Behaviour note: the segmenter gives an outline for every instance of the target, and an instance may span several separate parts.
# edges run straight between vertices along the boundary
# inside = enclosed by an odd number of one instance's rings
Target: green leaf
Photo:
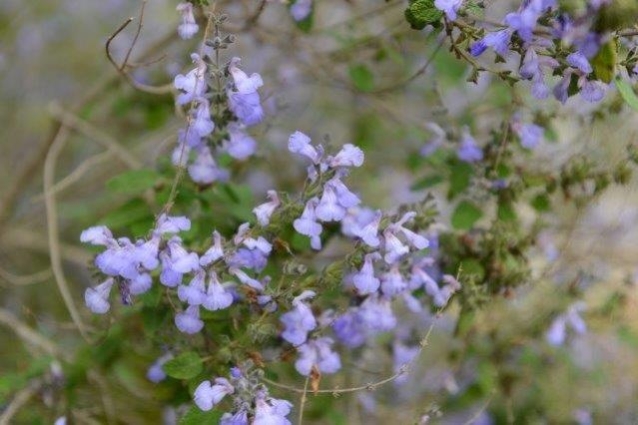
[[[429,175],[422,178],[413,184],[410,188],[413,191],[421,190],[429,188],[438,184],[444,181],[443,175],[438,174],[433,175]]]
[[[349,67],[349,75],[355,87],[359,90],[364,92],[368,92],[374,89],[374,76],[367,66],[363,64],[357,64]]]
[[[163,369],[166,374],[177,379],[189,379],[198,375],[202,370],[202,359],[195,352],[185,352],[167,362],[163,365]]]
[[[613,79],[616,73],[617,53],[616,43],[613,39],[601,46],[601,47],[596,56],[592,59],[591,63],[595,77],[606,83],[610,83]]]
[[[638,111],[638,97],[630,84],[620,78],[616,78],[615,83],[618,90],[622,97],[629,106],[634,109]]]
[[[460,230],[468,230],[482,217],[483,213],[479,208],[469,201],[464,200],[458,204],[451,218],[451,223],[454,228]]]
[[[443,12],[435,7],[434,0],[416,0],[411,2],[408,8],[405,12],[406,19],[413,29],[421,30],[428,24],[435,24],[439,22],[443,16]]]
[[[179,421],[179,425],[217,425],[219,422],[223,413],[216,409],[211,410],[207,412],[202,411],[198,407],[194,406],[189,409],[189,410]]]
[[[538,195],[532,199],[531,204],[533,208],[539,212],[545,212],[549,211],[551,204],[550,206],[550,201],[549,197],[545,194],[540,194]]]
[[[161,177],[155,170],[149,169],[141,169],[127,171],[109,180],[106,184],[107,189],[115,193],[135,194],[139,194],[150,188],[154,187]]]
[[[104,224],[110,227],[115,228],[127,226],[140,221],[148,221],[149,218],[153,218],[148,205],[146,205],[141,199],[137,198],[128,202],[117,209],[107,214],[102,220]]]
[[[449,179],[450,185],[447,198],[452,199],[469,187],[474,170],[473,170],[472,166],[464,162],[455,161],[450,168],[450,174]]]

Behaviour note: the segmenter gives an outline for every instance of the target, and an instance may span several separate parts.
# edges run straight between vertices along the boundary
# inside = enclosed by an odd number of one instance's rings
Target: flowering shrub
[[[53,389],[67,389],[63,408],[55,407],[56,424],[84,420],[76,393],[93,381],[108,386],[90,367],[121,375],[130,388],[145,388],[165,409],[164,423],[201,424],[369,423],[371,417],[397,417],[400,423],[513,423],[534,421],[592,423],[592,414],[609,421],[614,412],[589,409],[583,396],[558,409],[542,395],[530,376],[546,367],[588,336],[590,324],[614,311],[616,298],[628,297],[626,287],[617,291],[603,306],[588,299],[586,267],[575,270],[560,260],[558,225],[561,210],[588,208],[611,189],[630,184],[638,150],[629,139],[611,164],[584,153],[569,155],[559,148],[569,132],[594,123],[638,111],[638,100],[633,88],[638,79],[637,4],[627,0],[527,0],[490,5],[475,0],[414,0],[386,3],[400,8],[402,33],[391,40],[330,32],[334,25],[364,29],[367,13],[334,23],[327,3],[299,0],[289,2],[261,1],[240,13],[238,4],[194,0],[177,3],[172,32],[180,37],[175,60],[187,61],[166,89],[146,84],[153,74],[137,75],[127,63],[117,64],[110,47],[128,21],[107,40],[107,55],[122,79],[144,95],[147,110],[164,107],[179,118],[179,128],[171,128],[171,148],[138,168],[115,175],[106,185],[114,193],[127,196],[127,201],[82,231],[79,240],[92,250],[92,284],[84,290],[85,312],[72,317],[78,328],[90,310],[92,329],[80,329],[86,341],[55,380],[48,374]],[[352,132],[340,140],[301,116],[301,102],[287,110],[285,96],[324,78],[319,70],[334,67],[335,84],[351,96]],[[272,53],[267,43],[287,34],[298,37],[288,48],[293,61],[280,63],[279,75],[255,66]],[[410,186],[410,196],[382,197],[400,168]],[[413,37],[430,50],[428,58],[405,47],[403,38]],[[257,59],[243,62],[239,57],[251,41],[259,40]],[[419,68],[411,76],[399,71],[418,56]],[[314,36],[321,50],[295,51]],[[281,35],[259,25],[261,20],[278,22]],[[372,25],[391,31],[390,17]],[[118,422],[105,411],[88,416]],[[415,110],[418,123],[403,124]],[[636,407],[618,407],[630,418]],[[296,120],[291,128],[281,123],[282,117]],[[339,112],[320,122],[341,119]],[[154,94],[166,100],[147,100]]]

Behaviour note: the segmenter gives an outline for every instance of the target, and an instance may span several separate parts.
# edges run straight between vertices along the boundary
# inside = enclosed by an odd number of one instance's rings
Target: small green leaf
[[[166,374],[177,379],[189,379],[198,375],[202,370],[202,360],[195,352],[185,352],[167,362],[163,365],[163,369]]]
[[[601,47],[596,56],[592,59],[591,63],[595,77],[606,83],[610,83],[613,79],[616,73],[617,54],[617,50],[615,41],[611,40]]]
[[[435,7],[434,0],[416,0],[411,2],[408,8],[405,12],[406,19],[413,29],[421,30],[428,24],[435,24],[439,22],[443,16],[443,12]]]
[[[472,166],[464,162],[455,161],[450,168],[450,174],[449,179],[450,185],[447,198],[452,199],[469,187],[474,170],[473,170]]]
[[[539,212],[544,212],[549,211],[550,207],[550,201],[549,197],[545,194],[540,194],[538,195],[532,199],[531,203],[532,207],[538,211]]]
[[[140,221],[147,221],[148,219],[153,217],[148,205],[146,205],[140,198],[136,198],[113,211],[108,213],[102,220],[104,224],[112,228],[117,228],[127,226]]]
[[[147,189],[154,187],[161,177],[155,170],[149,169],[141,169],[139,170],[130,170],[112,178],[106,184],[107,189],[115,193],[136,194],[142,193]]]
[[[413,184],[410,189],[414,191],[426,189],[436,185],[444,181],[443,175],[436,174],[434,175],[429,175],[422,178]]]
[[[483,213],[479,208],[469,201],[464,200],[458,204],[451,218],[451,223],[454,228],[460,230],[468,230],[482,217]]]
[[[192,406],[187,412],[179,421],[179,425],[214,425],[218,424],[220,420],[223,413],[219,410],[215,409],[205,412],[201,410],[196,406]]]
[[[615,83],[618,90],[622,97],[629,106],[634,109],[638,111],[638,97],[630,84],[620,78],[616,78]]]
[[[362,91],[367,92],[371,91],[374,87],[374,76],[367,66],[363,64],[352,65],[349,69],[349,75],[354,85],[358,90]]]

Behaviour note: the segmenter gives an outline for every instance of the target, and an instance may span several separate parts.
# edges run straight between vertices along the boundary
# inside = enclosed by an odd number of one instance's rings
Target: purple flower
[[[398,261],[401,257],[409,252],[409,247],[403,244],[390,228],[388,228],[383,232],[384,244],[384,249],[385,253],[384,258],[387,264],[392,264]]]
[[[404,279],[399,269],[398,264],[394,264],[389,271],[382,275],[381,280],[381,289],[384,295],[391,297],[395,296],[401,293],[407,289],[407,283]]]
[[[457,12],[460,7],[462,3],[462,0],[435,0],[434,4],[436,8],[444,12],[449,20],[456,20],[457,16],[456,12]]]
[[[199,310],[199,306],[195,305],[191,305],[183,312],[176,315],[174,320],[175,324],[180,331],[184,333],[190,334],[194,334],[199,332],[203,328],[204,324],[200,317]]]
[[[191,129],[201,138],[208,136],[213,132],[215,125],[211,118],[209,104],[208,100],[201,98],[197,99],[198,105],[194,112],[188,128]]]
[[[380,259],[381,257],[379,253],[375,252],[366,255],[364,258],[364,262],[360,271],[356,273],[352,276],[352,280],[360,295],[364,295],[376,292],[380,285],[380,280],[374,276],[374,270],[373,261]]]
[[[188,2],[183,2],[178,4],[176,10],[181,13],[181,18],[182,22],[178,27],[178,33],[182,39],[189,39],[193,37],[198,31],[199,27],[196,23],[193,12],[193,7],[192,3]]]
[[[208,288],[205,298],[203,302],[203,307],[208,310],[213,311],[224,309],[229,307],[233,301],[233,297],[231,293],[227,291],[223,285],[219,281],[215,272],[211,272],[209,277]]]
[[[314,197],[308,201],[300,218],[294,220],[293,225],[294,229],[299,233],[303,235],[311,238],[311,244],[312,248],[317,250],[321,249],[321,241],[320,236],[323,228],[321,224],[317,222],[317,218],[315,210],[319,202],[318,198]]]
[[[185,75],[180,74],[175,77],[174,82],[175,88],[181,91],[177,98],[177,102],[180,106],[191,102],[194,100],[202,97],[206,91],[207,87],[205,79],[205,75],[207,67],[204,61],[196,54],[192,54],[191,57],[196,64],[196,68]]]
[[[534,29],[538,19],[542,13],[543,9],[542,0],[533,0],[528,2],[526,6],[521,11],[507,14],[504,20],[507,25],[512,29],[510,30],[517,32],[521,39],[527,42],[531,41]]]
[[[341,343],[350,348],[355,348],[364,344],[366,339],[366,330],[363,323],[359,317],[359,308],[352,308],[340,316],[334,321],[333,330],[341,342]]]
[[[116,246],[117,244],[110,230],[105,226],[95,226],[87,229],[82,232],[80,237],[80,241],[84,243],[89,243],[93,245]]]
[[[211,264],[224,256],[223,248],[222,245],[221,236],[218,231],[214,231],[212,236],[213,240],[213,244],[204,254],[199,261],[201,266],[207,266]]]
[[[167,243],[167,249],[160,254],[160,258],[162,261],[162,271],[160,275],[160,282],[165,285],[171,287],[176,286],[181,283],[182,275],[193,271],[199,268],[199,259],[196,253],[189,253],[181,246],[181,239],[174,237]]]
[[[179,284],[177,293],[180,300],[189,304],[190,305],[199,305],[203,303],[206,296],[205,285],[205,273],[203,269],[198,270],[188,286]]]
[[[585,74],[589,74],[589,73],[593,72],[592,66],[586,57],[582,53],[578,52],[574,52],[567,56],[566,60],[569,65],[573,67],[578,69]]]
[[[166,378],[166,374],[161,367],[169,360],[173,358],[173,354],[169,352],[158,358],[149,368],[146,375],[147,379],[154,383],[158,383],[162,381]]]
[[[509,46],[511,35],[510,29],[503,30],[489,33],[484,37],[471,45],[470,52],[474,57],[481,55],[490,46],[496,53],[502,57],[505,57],[509,51]]]
[[[327,160],[328,165],[333,168],[342,167],[359,167],[363,164],[364,160],[364,155],[363,151],[359,148],[351,144],[345,144],[335,157],[329,157]]]
[[[113,286],[114,282],[113,278],[109,278],[94,288],[87,288],[85,292],[85,303],[92,312],[98,314],[104,314],[109,311],[110,307],[108,300],[112,286]]]
[[[464,129],[460,147],[458,148],[457,153],[458,158],[462,161],[470,163],[480,161],[483,159],[483,152],[481,148],[476,144],[476,142],[467,129]]]
[[[251,156],[256,152],[257,144],[255,140],[250,136],[236,123],[230,123],[227,127],[229,138],[228,142],[225,148],[229,155],[238,160],[243,160]]]
[[[346,212],[346,208],[341,205],[338,201],[337,194],[332,184],[326,184],[321,199],[315,209],[315,214],[318,219],[324,222],[339,221],[345,217]]]
[[[315,297],[314,291],[305,291],[293,300],[294,309],[280,316],[280,321],[284,324],[285,328],[281,335],[283,339],[296,346],[302,344],[306,341],[308,333],[316,328],[317,323],[311,309],[303,302],[305,299]]]
[[[228,271],[237,278],[243,284],[247,285],[256,290],[260,292],[264,291],[264,285],[259,281],[249,276],[244,272],[242,270],[231,267]]]
[[[511,122],[511,129],[519,138],[523,147],[529,149],[534,149],[543,140],[544,134],[544,130],[541,126],[531,123],[523,123],[520,116],[517,112]]]
[[[401,218],[398,222],[390,225],[389,230],[395,233],[399,232],[403,234],[403,235],[410,245],[412,245],[415,249],[420,250],[427,248],[429,244],[428,240],[424,237],[408,229],[402,225],[409,221],[416,216],[416,212],[406,212]]]
[[[378,236],[378,232],[382,214],[380,210],[375,211],[368,209],[361,209],[353,213],[347,214],[342,221],[342,232],[347,236],[360,238],[365,244],[372,248],[377,248],[380,244],[380,240]]]
[[[288,401],[262,397],[257,397],[255,403],[255,415],[253,425],[291,425],[291,422],[286,417],[291,411],[292,404]]]
[[[585,100],[593,103],[601,101],[604,97],[607,89],[607,86],[600,81],[594,80],[592,81],[585,81],[582,86],[580,92],[581,97]]]
[[[314,164],[319,164],[320,160],[321,162],[322,151],[317,149],[311,145],[311,139],[306,135],[299,131],[297,131],[289,137],[288,148],[289,151],[306,157],[310,159]]]
[[[258,223],[262,226],[266,226],[270,223],[270,218],[274,212],[276,208],[280,205],[280,201],[277,192],[274,190],[268,190],[267,195],[269,201],[258,206],[253,209],[253,212],[257,218]]]
[[[564,104],[567,100],[569,96],[568,91],[569,85],[571,80],[572,72],[567,72],[563,77],[559,83],[554,87],[553,92],[555,98],[559,101]]]
[[[397,320],[393,313],[389,299],[382,298],[377,296],[369,296],[360,306],[358,317],[363,323],[369,331],[377,332],[390,331],[396,326]]]
[[[309,341],[298,347],[299,357],[295,364],[295,369],[302,375],[309,376],[314,365],[323,374],[331,374],[336,372],[341,368],[341,364],[339,355],[331,349],[334,342],[331,338],[323,337]]]
[[[296,0],[294,4],[290,8],[290,12],[294,20],[298,22],[303,20],[309,16],[312,10],[312,0]]]
[[[176,217],[171,217],[163,214],[158,218],[156,226],[153,233],[160,235],[170,233],[177,233],[190,230],[191,226],[190,220],[186,217],[182,216]]]
[[[249,78],[247,74],[237,67],[240,59],[235,57],[231,61],[228,69],[233,79],[235,90],[228,90],[229,106],[231,110],[240,121],[247,126],[258,124],[262,120],[264,115],[259,95],[257,89],[263,85],[263,81],[260,75],[254,72]]]
[[[209,411],[227,395],[234,393],[235,389],[227,379],[223,378],[216,378],[214,381],[214,385],[208,380],[202,382],[196,389],[194,393],[194,403],[203,411]]]
[[[188,172],[194,182],[202,184],[210,184],[216,181],[226,181],[229,176],[228,171],[219,168],[213,158],[210,149],[206,146],[198,150],[196,161],[188,167]]]
[[[249,425],[247,411],[242,409],[237,412],[233,414],[229,413],[224,413],[220,420],[219,425]]]
[[[586,310],[586,304],[579,302],[574,304],[567,309],[567,312],[557,317],[553,322],[546,334],[547,341],[552,345],[558,346],[563,344],[566,338],[566,333],[567,323],[578,334],[584,334],[587,330],[586,324],[580,316],[580,312]]]

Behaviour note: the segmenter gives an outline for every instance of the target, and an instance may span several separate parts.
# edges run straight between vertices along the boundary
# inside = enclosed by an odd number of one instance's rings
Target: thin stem
[[[301,395],[299,407],[298,424],[298,425],[302,425],[303,421],[304,410],[305,404],[307,400],[307,391],[310,379],[310,376],[308,376],[305,381],[302,395]]]

